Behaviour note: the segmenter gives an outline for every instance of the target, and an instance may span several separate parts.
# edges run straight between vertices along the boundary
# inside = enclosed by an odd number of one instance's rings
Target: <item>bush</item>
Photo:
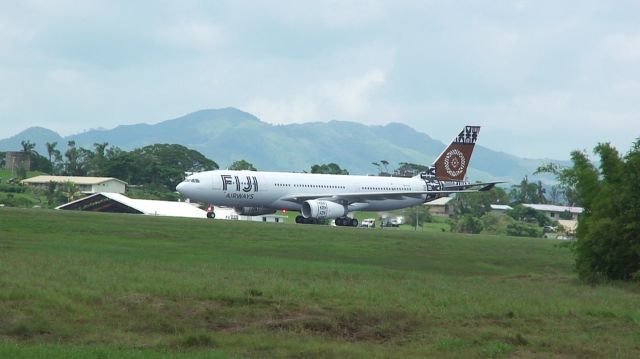
[[[543,231],[540,227],[531,224],[515,221],[507,225],[506,230],[506,234],[511,236],[526,237],[542,237]]]
[[[21,185],[4,184],[0,184],[0,192],[11,193],[23,193],[26,191],[26,187]]]
[[[483,223],[480,219],[473,216],[469,214],[467,214],[456,220],[458,221],[451,222],[452,227],[452,231],[464,233],[468,233],[477,234],[481,232],[484,227]]]

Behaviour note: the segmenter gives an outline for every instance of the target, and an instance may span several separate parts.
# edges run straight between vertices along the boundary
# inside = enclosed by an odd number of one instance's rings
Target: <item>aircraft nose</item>
[[[183,192],[185,188],[185,182],[183,182],[179,183],[176,187],[176,191],[181,192],[179,193],[183,193]]]

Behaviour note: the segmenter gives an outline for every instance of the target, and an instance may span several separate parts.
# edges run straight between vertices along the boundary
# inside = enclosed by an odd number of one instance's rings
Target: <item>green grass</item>
[[[7,180],[11,178],[15,178],[17,174],[8,169],[2,168],[0,168],[0,178],[2,181],[2,183],[6,183]],[[45,173],[38,171],[28,171],[27,174],[27,178],[28,178],[40,175],[44,175]]]
[[[372,230],[324,226],[271,224],[24,209],[0,208],[0,358],[94,358],[117,357],[129,358],[324,357],[382,358],[463,357],[584,357],[640,357],[640,284],[614,283],[591,288],[576,281],[569,251],[551,240],[456,234],[432,231]]]

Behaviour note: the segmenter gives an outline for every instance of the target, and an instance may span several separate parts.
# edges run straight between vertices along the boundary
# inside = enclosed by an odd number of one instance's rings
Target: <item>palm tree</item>
[[[62,183],[57,186],[57,190],[70,202],[77,198],[81,197],[82,193],[79,188],[75,183],[71,182],[64,182],[66,183]]]
[[[23,140],[21,141],[21,145],[23,148],[23,152],[29,153],[30,154],[35,152],[33,149],[35,148],[35,144],[28,140]]]
[[[52,165],[53,166],[52,158],[57,150],[56,148],[58,143],[56,142],[46,142],[46,148],[48,155],[49,161]]]

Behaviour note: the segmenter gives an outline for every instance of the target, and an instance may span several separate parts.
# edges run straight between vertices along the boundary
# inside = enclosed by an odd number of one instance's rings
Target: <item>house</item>
[[[424,205],[428,207],[428,211],[431,215],[443,217],[449,217],[454,214],[453,207],[448,203],[454,198],[450,197],[442,197],[426,203]]]
[[[553,205],[543,204],[521,204],[523,206],[537,210],[542,212],[546,215],[552,220],[556,221],[560,219],[567,220],[577,220],[579,215],[583,212],[584,209],[580,207],[574,207]]]
[[[491,209],[491,213],[499,215],[503,215],[507,212],[506,211],[514,209],[511,206],[507,205],[492,204],[490,205]]]
[[[579,207],[562,206],[542,204],[522,204],[522,205],[542,212],[553,221],[558,221],[561,227],[562,232],[569,234],[574,234],[578,225],[578,217],[584,210],[583,208]]]
[[[125,193],[127,183],[116,178],[110,177],[92,177],[70,176],[59,176],[41,175],[39,176],[33,177],[20,181],[26,185],[47,188],[50,182],[59,183],[74,183],[82,193],[87,194],[97,193],[101,192],[118,193],[122,194]]]

